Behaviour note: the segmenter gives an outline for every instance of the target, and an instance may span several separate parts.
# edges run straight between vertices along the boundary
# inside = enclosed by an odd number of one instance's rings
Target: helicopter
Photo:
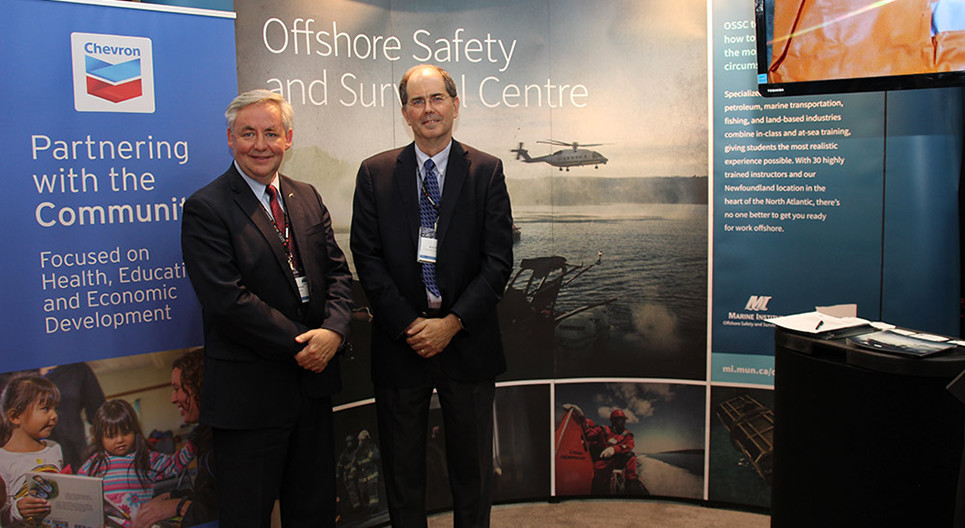
[[[570,143],[553,140],[543,140],[536,143],[571,147],[572,149],[559,150],[550,155],[532,158],[520,142],[517,149],[510,150],[518,155],[516,159],[528,163],[545,162],[562,170],[569,171],[569,167],[576,167],[586,165],[592,165],[598,169],[600,164],[606,164],[608,159],[598,152],[586,149],[581,149],[579,143],[575,142]],[[602,146],[604,143],[581,145],[585,147]]]

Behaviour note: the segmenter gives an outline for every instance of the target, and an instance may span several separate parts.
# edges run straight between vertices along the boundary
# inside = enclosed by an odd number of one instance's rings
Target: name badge
[[[301,300],[301,302],[305,303],[309,302],[310,298],[309,285],[306,277],[302,276],[296,276],[295,279]]]
[[[434,229],[423,227],[420,230],[420,234],[417,259],[419,263],[436,263],[437,247],[437,241],[435,237]]]

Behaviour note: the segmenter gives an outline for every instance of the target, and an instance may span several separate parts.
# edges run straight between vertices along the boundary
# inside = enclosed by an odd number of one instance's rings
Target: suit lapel
[[[418,246],[418,242],[420,222],[420,215],[417,184],[417,167],[414,142],[401,151],[397,159],[393,180],[398,191],[404,217],[409,224],[409,230],[414,248]]]
[[[445,179],[440,210],[437,238],[440,245],[443,243],[453,216],[463,186],[468,176],[469,162],[466,152],[459,143],[453,140],[447,164]]]
[[[232,170],[235,176],[231,181],[235,202],[240,207],[262,235],[273,254],[277,263],[287,278],[293,291],[297,293],[297,287],[294,282],[294,278],[291,273],[284,247],[273,224],[270,220],[261,203],[255,196],[248,185],[232,163]]]

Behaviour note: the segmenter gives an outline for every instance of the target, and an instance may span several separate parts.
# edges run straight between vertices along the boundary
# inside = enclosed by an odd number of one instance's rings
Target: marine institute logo
[[[88,33],[71,33],[71,49],[75,110],[86,112],[154,113],[155,101],[152,42],[150,38]]]

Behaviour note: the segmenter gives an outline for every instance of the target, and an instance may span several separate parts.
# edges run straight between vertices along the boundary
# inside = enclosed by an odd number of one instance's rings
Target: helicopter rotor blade
[[[581,147],[591,147],[608,145],[608,143],[601,143],[585,144],[577,142],[566,142],[555,140],[540,140],[536,142],[539,143],[548,144],[558,146],[565,146],[573,148],[575,150]]]
[[[559,146],[574,146],[574,144],[572,143],[563,142],[556,140],[540,140],[536,142],[539,143],[548,144],[552,145]]]

